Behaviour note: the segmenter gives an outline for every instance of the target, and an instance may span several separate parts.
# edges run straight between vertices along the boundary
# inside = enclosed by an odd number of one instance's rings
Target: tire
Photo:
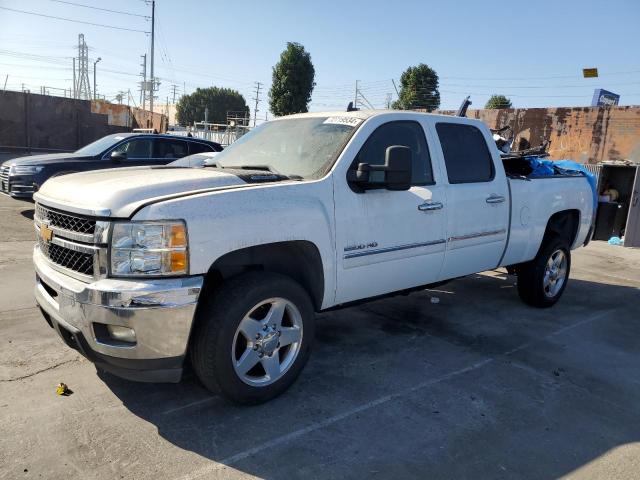
[[[561,297],[568,282],[571,263],[570,249],[566,241],[556,235],[544,238],[543,244],[535,258],[532,261],[516,266],[518,294],[524,303],[539,308],[547,308],[553,306]],[[555,261],[554,266],[550,265]]]
[[[196,326],[191,338],[190,351],[191,362],[196,375],[205,387],[214,393],[220,393],[233,402],[243,404],[257,404],[265,402],[283,393],[296,379],[306,363],[309,356],[315,332],[314,310],[310,297],[302,287],[289,277],[269,272],[251,272],[231,278],[200,304],[196,316]]]

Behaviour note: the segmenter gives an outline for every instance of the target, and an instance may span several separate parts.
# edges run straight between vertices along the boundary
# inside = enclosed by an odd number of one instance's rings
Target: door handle
[[[430,211],[439,210],[443,208],[443,204],[440,202],[436,202],[428,201],[418,206],[418,210],[423,211]]]
[[[490,196],[486,198],[486,203],[491,204],[495,204],[504,202],[506,200],[504,196],[499,195],[495,194],[491,194]]]

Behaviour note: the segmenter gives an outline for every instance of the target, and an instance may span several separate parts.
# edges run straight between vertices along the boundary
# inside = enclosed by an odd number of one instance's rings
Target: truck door
[[[449,279],[494,268],[498,265],[508,239],[509,201],[508,183],[502,165],[497,164],[488,147],[488,142],[493,140],[474,125],[460,122],[437,122],[434,127],[441,147],[441,152],[448,182],[447,191],[447,244],[441,279]]]
[[[380,124],[381,120],[374,119],[363,127],[361,134],[367,139],[360,148],[349,168],[356,168],[358,163],[383,164],[387,147],[397,145],[410,147],[412,151],[412,187],[406,191],[391,191],[381,188],[358,192],[348,184],[345,170],[334,176],[334,190],[336,227],[337,287],[336,303],[342,303],[357,299],[365,298],[433,282],[438,277],[444,256],[445,242],[445,232],[444,187],[432,167],[431,160],[432,154],[427,143],[423,126],[416,121],[400,120]],[[367,130],[371,131],[368,137],[363,133]],[[370,181],[375,182],[376,178],[371,176]]]

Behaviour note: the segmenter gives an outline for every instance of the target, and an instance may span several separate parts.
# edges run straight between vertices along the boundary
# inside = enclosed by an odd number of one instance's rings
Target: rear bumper
[[[33,254],[36,273],[35,298],[46,320],[56,331],[67,345],[77,350],[100,368],[127,379],[152,382],[178,382],[182,374],[182,368],[197,301],[203,282],[203,277],[191,277],[178,279],[140,280],[101,279],[89,284],[79,281],[52,268],[37,246]],[[129,328],[135,332],[135,342],[122,341],[112,338],[107,329],[109,325]]]

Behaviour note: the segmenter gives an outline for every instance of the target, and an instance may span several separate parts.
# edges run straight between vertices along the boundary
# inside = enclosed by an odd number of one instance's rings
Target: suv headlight
[[[24,165],[13,165],[10,169],[10,174],[17,175],[33,175],[38,173],[44,169],[44,166]]]
[[[110,247],[110,271],[113,276],[139,276],[143,275],[158,276],[168,276],[183,275],[188,273],[188,251],[186,227],[184,221],[168,221],[166,222],[130,222],[126,223],[118,222],[113,224]]]

